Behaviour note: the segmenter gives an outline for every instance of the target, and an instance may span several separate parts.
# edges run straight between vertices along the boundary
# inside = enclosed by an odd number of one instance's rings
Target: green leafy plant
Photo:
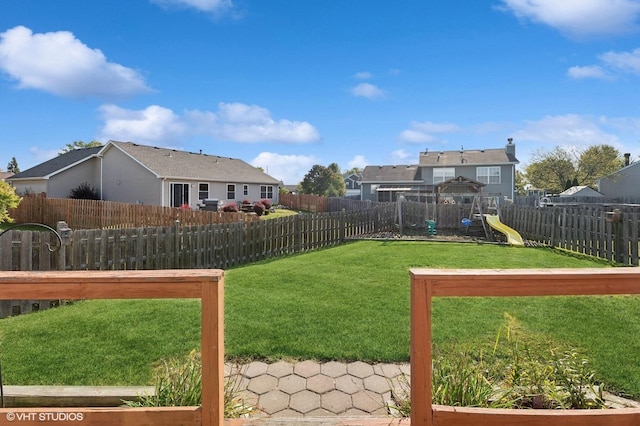
[[[606,408],[603,393],[603,385],[595,386],[595,372],[590,368],[590,362],[575,349],[561,349],[543,336],[525,331],[513,316],[504,314],[505,323],[499,330],[490,351],[485,349],[486,344],[460,346],[455,344],[434,348],[432,367],[432,403],[441,405],[494,408],[580,409],[591,409]],[[392,385],[393,405],[389,408],[401,416],[409,416],[411,408],[408,379],[401,375]]]
[[[179,357],[161,361],[156,370],[155,381],[155,393],[151,395],[141,395],[139,401],[125,401],[126,405],[133,407],[186,406],[200,406],[202,401],[202,365],[200,353],[193,350],[185,357]],[[237,418],[249,414],[253,408],[240,397],[239,380],[240,374],[230,375],[224,383],[224,418]]]
[[[74,199],[81,199],[100,200],[100,191],[96,188],[92,186],[87,182],[84,182],[79,185],[71,190],[69,194],[69,198]]]
[[[15,208],[20,204],[21,198],[15,193],[15,189],[7,183],[3,181],[0,181],[0,223],[7,222],[12,224],[13,220],[9,215],[7,210]]]

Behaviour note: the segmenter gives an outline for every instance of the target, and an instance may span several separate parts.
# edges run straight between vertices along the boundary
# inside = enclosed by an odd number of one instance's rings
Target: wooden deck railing
[[[519,410],[470,408],[432,405],[432,368],[431,327],[432,298],[457,296],[474,297],[487,297],[587,295],[640,294],[640,270],[636,268],[604,268],[600,269],[492,270],[460,270],[414,269],[410,271],[411,281],[411,426],[427,425],[484,426],[538,425],[543,426],[578,426],[591,425],[605,426],[640,425],[640,409],[582,410]]]
[[[223,270],[156,270],[152,271],[80,271],[58,272],[0,272],[0,300],[40,299],[153,299],[176,298],[200,298],[202,303],[201,324],[202,390],[202,407],[120,408],[0,408],[0,424],[19,424],[23,426],[42,424],[78,424],[96,426],[131,426],[222,425],[224,412],[223,403],[224,368],[223,311]]]

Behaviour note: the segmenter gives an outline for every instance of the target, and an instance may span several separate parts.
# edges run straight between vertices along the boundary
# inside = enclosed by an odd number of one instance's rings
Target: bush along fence
[[[640,211],[639,207],[621,207],[613,209],[602,206],[587,206],[565,207],[537,208],[522,206],[513,206],[501,209],[504,223],[518,231],[524,238],[540,242],[544,244],[632,266],[638,266]]]
[[[394,206],[388,205],[361,211],[314,214],[302,214],[257,221],[184,226],[176,222],[172,226],[118,229],[73,229],[61,249],[56,252],[49,252],[44,242],[50,237],[45,233],[29,231],[11,231],[9,236],[0,241],[0,270],[117,270],[226,268],[283,255],[292,254],[337,245],[354,236],[391,229],[396,222]]]

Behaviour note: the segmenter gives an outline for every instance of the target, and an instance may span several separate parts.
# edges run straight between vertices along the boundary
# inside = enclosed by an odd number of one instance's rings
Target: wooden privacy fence
[[[129,426],[222,425],[224,414],[223,394],[224,378],[223,294],[223,271],[216,270],[89,272],[0,272],[0,299],[151,299],[174,298],[200,298],[201,303],[202,406],[197,407],[123,408],[0,408],[0,417],[11,423],[30,426],[44,423],[51,424],[79,424],[97,426]]]
[[[587,425],[609,426],[640,425],[640,409],[584,410],[531,410],[489,409],[432,405],[432,321],[432,297],[483,297],[601,295],[640,294],[640,272],[635,268],[599,268],[595,269],[496,270],[464,270],[414,269],[410,270],[411,280],[411,426],[505,426],[519,425],[538,426],[583,426]]]
[[[9,231],[0,241],[0,270],[114,270],[227,268],[247,263],[288,254],[292,254],[340,244],[352,236],[385,230],[394,226],[394,205],[389,205],[362,211],[294,215],[273,219],[256,221],[187,226],[145,227],[147,228],[73,230],[69,239],[59,251],[51,253],[47,249],[44,241],[50,241],[52,237],[47,233],[28,231]]]
[[[247,222],[258,221],[259,217],[241,212],[218,212],[186,209],[148,205],[113,202],[109,201],[47,198],[40,196],[25,196],[18,207],[9,211],[9,215],[18,223],[35,222],[54,227],[58,221],[65,221],[73,229],[133,228],[142,227],[170,226],[176,221],[186,225],[203,225],[215,223],[233,223],[241,221]]]
[[[279,194],[279,204],[293,210],[303,211],[317,213],[328,212],[328,198],[323,196],[308,194]]]
[[[640,209],[619,207],[619,216],[614,217],[612,209],[599,206],[592,206],[537,208],[522,206],[512,206],[502,210],[503,222],[517,231],[526,239],[537,241],[548,245],[573,251],[628,265],[639,266],[638,254],[640,231]]]

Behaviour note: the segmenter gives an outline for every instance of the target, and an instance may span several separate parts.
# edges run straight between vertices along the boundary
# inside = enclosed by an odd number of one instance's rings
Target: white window
[[[267,185],[261,185],[261,198],[264,199],[272,199],[273,197],[273,186]]]
[[[371,189],[370,193],[372,194],[376,194],[379,187],[379,185],[373,184],[371,185]]]
[[[228,184],[227,187],[227,200],[232,201],[236,199],[236,191],[235,184]]]
[[[488,184],[501,184],[501,168],[498,166],[492,166],[490,167],[477,167],[477,176],[476,180],[483,183]]]
[[[248,196],[249,194],[249,186],[248,184],[244,184],[243,187],[243,194],[244,196]]]
[[[209,184],[207,183],[199,183],[198,199],[201,200],[209,199]]]
[[[434,185],[455,177],[455,168],[433,168],[433,183]]]

